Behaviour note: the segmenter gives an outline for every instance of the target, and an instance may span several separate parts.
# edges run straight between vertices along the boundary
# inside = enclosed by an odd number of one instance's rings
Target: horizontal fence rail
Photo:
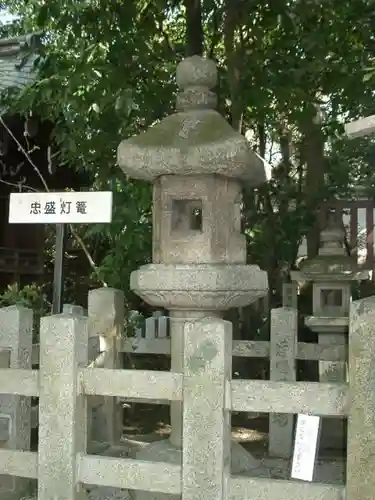
[[[313,343],[306,343],[300,342],[297,344],[296,359],[302,360],[339,362],[347,360],[348,352],[347,346],[343,345],[321,345]],[[120,342],[119,348],[119,352],[123,352],[139,354],[170,355],[170,338],[160,338],[148,339],[128,338]],[[233,350],[232,355],[236,357],[267,358],[270,356],[270,341],[233,341]],[[32,354],[32,364],[35,366],[39,364],[39,344],[34,344]]]
[[[292,413],[305,413],[318,414],[322,416],[346,416],[348,411],[348,388],[346,384],[337,384],[306,382],[283,382],[256,380],[242,380],[238,379],[230,381],[230,401],[226,403],[228,409],[239,412]],[[182,375],[172,372],[90,368],[80,369],[77,375],[81,394],[89,396],[103,396],[151,400],[182,401]],[[1,393],[30,396],[38,396],[38,370],[1,369],[0,378],[3,374],[1,386]]]
[[[137,397],[145,399],[165,399],[170,401],[177,400],[182,400],[182,375],[177,373],[158,371],[122,370],[86,368],[81,370],[78,376],[80,383],[81,393],[91,396],[129,397],[133,398]]]
[[[86,455],[79,458],[78,465],[79,476],[78,480],[86,484],[94,484],[100,486],[115,487],[119,488],[158,492],[173,494],[181,494],[181,466],[162,462],[150,462],[137,460],[95,456]]]
[[[229,482],[229,500],[271,500],[275,499],[280,500],[300,499],[304,498],[310,500],[342,500],[345,496],[345,487],[340,485],[335,485],[315,483],[308,483],[285,480],[241,477],[231,476]]]
[[[77,454],[77,480],[83,484],[173,494],[182,494],[181,484],[182,468],[178,465],[160,462],[151,462],[129,459]],[[296,481],[234,476],[229,476],[229,500],[272,500],[276,498],[280,500],[289,500],[293,498],[308,498],[308,500],[343,500],[345,492],[345,487],[340,485],[301,483]],[[0,472],[7,474],[34,479],[38,479],[37,453],[11,450],[0,450]]]
[[[236,379],[231,382],[231,406],[232,411],[245,412],[284,413],[294,414],[301,413],[313,414],[323,416],[344,416],[348,414],[348,386],[345,384],[336,384],[309,382],[283,382],[256,380],[249,381]]]
[[[10,368],[3,369],[0,369],[0,394],[5,394],[35,397],[39,396],[39,371],[37,370],[18,369]]]
[[[346,361],[348,353],[345,345],[334,346],[300,342],[297,344],[296,359],[318,361]],[[128,338],[119,346],[119,350],[123,352],[132,352],[142,354],[142,353],[170,355],[170,339],[166,338],[144,339]],[[270,341],[242,341],[234,340],[232,355],[236,357],[266,358],[270,357]]]
[[[152,492],[161,492],[178,495],[182,493],[181,482],[182,467],[178,465],[159,462],[159,463],[126,459],[118,459],[110,457],[84,456],[79,459],[79,480],[86,484],[96,484],[102,486],[113,486],[124,489],[139,489]],[[229,476],[229,500],[236,500],[272,500],[276,498],[280,500],[289,500],[293,498],[303,498],[307,496],[309,500],[342,500],[345,490],[343,486],[339,485],[299,483],[295,481],[234,476]]]
[[[38,453],[36,452],[4,449],[0,449],[0,473],[4,474],[32,479],[38,479]]]

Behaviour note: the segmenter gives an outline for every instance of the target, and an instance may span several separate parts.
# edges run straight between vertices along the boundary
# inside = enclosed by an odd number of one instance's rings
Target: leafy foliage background
[[[123,1],[85,0],[6,0],[0,6],[19,17],[13,23],[2,27],[2,36],[42,31],[44,44],[38,64],[39,79],[11,101],[12,108],[26,114],[29,110],[55,122],[54,141],[59,153],[60,167],[90,172],[91,189],[111,189],[114,193],[114,216],[112,224],[82,227],[78,230],[96,265],[88,286],[104,283],[125,290],[130,305],[137,303],[128,286],[130,272],[151,259],[151,186],[145,183],[126,178],[116,165],[116,147],[122,139],[144,131],[173,110],[176,93],[174,74],[177,64],[184,56],[199,51],[217,61],[220,77],[218,88],[219,109],[237,130],[248,135],[252,147],[272,164],[275,172],[272,181],[258,190],[244,189],[244,229],[248,238],[249,261],[257,263],[268,272],[272,304],[280,299],[281,284],[295,264],[299,245],[303,236],[307,236],[310,256],[317,250],[317,206],[334,195],[350,197],[358,186],[364,187],[369,197],[374,197],[374,144],[371,138],[349,141],[343,135],[343,122],[374,112],[374,81],[373,76],[375,11],[373,2],[367,0],[281,1],[271,3],[236,0],[207,0],[199,4],[188,0]]]

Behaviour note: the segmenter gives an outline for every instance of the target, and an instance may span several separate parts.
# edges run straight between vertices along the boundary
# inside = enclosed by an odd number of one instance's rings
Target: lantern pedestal
[[[319,334],[337,334],[341,335],[346,338],[348,330],[348,323],[349,319],[346,315],[346,317],[310,316],[305,318],[305,324],[310,330]]]
[[[348,317],[319,317],[311,316],[306,318],[305,325],[318,334],[318,345],[337,346],[347,345],[348,335]],[[347,424],[346,419],[339,417],[323,418],[321,437],[322,448],[326,450],[340,450],[345,449],[346,433]],[[336,361],[319,361],[319,381],[330,383],[341,383],[347,380],[348,371],[346,362]]]
[[[183,332],[186,322],[209,316],[220,316],[226,310],[245,306],[265,296],[268,286],[266,273],[255,266],[236,264],[227,265],[213,264],[149,264],[132,273],[130,283],[133,291],[152,306],[169,309],[170,313],[171,357],[171,368],[173,372],[183,372]],[[152,443],[137,453],[136,458],[140,460],[157,461],[178,464],[182,464],[182,404],[178,402],[171,402],[171,417],[172,431],[169,439]],[[232,442],[232,474],[252,473],[256,476],[268,476],[267,469],[238,443]],[[177,500],[179,496],[154,492],[136,491],[136,500]]]
[[[152,264],[143,266],[131,274],[130,283],[131,289],[144,300],[154,307],[172,310],[184,310],[209,311],[205,316],[210,316],[210,311],[225,311],[232,308],[244,307],[265,296],[268,290],[267,273],[255,265],[217,264]]]

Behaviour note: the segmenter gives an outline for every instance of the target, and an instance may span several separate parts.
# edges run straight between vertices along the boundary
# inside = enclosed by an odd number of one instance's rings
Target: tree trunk
[[[225,0],[224,35],[224,46],[227,65],[227,73],[231,104],[231,124],[234,129],[241,133],[242,129],[243,110],[241,97],[240,84],[240,71],[238,65],[237,49],[235,39],[235,33],[238,26],[239,12],[238,10],[239,6],[237,0]]]
[[[187,57],[195,55],[203,56],[204,41],[204,37],[202,21],[202,15],[201,0],[184,0],[184,4],[186,9],[186,23],[187,27],[186,34],[186,53]]]
[[[314,219],[310,230],[307,236],[307,250],[309,259],[316,256],[319,248],[320,228],[320,205],[324,198],[324,188],[325,184],[324,179],[325,167],[324,148],[325,140],[321,125],[321,118],[318,109],[316,114],[307,119],[301,124],[301,128],[304,138],[304,156],[307,168],[305,190],[307,208],[311,214],[314,214]]]

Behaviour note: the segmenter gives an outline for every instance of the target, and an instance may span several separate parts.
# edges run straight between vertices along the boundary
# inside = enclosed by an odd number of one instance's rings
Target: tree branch
[[[43,176],[38,168],[35,163],[34,163],[25,149],[15,136],[11,130],[5,123],[1,115],[0,116],[0,122],[17,145],[19,149],[24,155],[26,159],[30,164],[41,181],[46,191],[48,192],[50,191],[46,182]]]
[[[19,184],[9,182],[2,179],[0,179],[0,183],[13,187],[15,187],[17,188],[19,192],[21,192],[23,187],[30,191],[37,192],[37,190],[33,188],[29,188],[22,183],[17,183]]]

